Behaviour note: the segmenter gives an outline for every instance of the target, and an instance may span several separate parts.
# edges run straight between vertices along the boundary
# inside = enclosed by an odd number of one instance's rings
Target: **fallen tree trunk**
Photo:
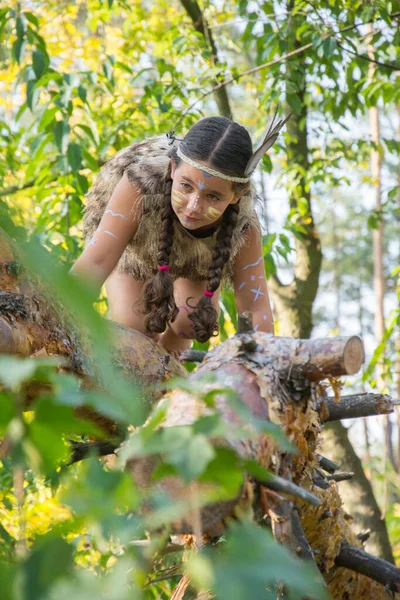
[[[303,536],[293,534],[293,507],[297,508],[304,535],[334,598],[386,598],[386,591],[381,585],[372,582],[359,573],[348,576],[335,563],[344,542],[355,547],[361,543],[352,532],[346,515],[342,509],[337,484],[329,481],[319,472],[325,488],[314,484],[319,465],[319,459],[315,451],[322,424],[317,409],[315,382],[327,377],[330,369],[338,375],[354,369],[363,356],[358,338],[353,347],[351,367],[345,359],[347,350],[354,342],[347,339],[325,340],[295,340],[274,337],[258,333],[237,335],[212,350],[189,380],[199,383],[204,375],[214,375],[217,381],[203,385],[204,392],[226,387],[241,395],[253,418],[270,420],[280,426],[299,451],[294,455],[290,473],[293,482],[287,481],[286,487],[273,481],[256,481],[251,476],[244,481],[241,493],[230,502],[223,502],[201,507],[201,531],[210,535],[223,532],[225,520],[235,515],[236,506],[251,505],[251,498],[261,498],[261,507],[254,507],[255,514],[269,514],[275,535],[292,547],[295,541]],[[250,438],[228,437],[223,441],[245,459],[253,459],[278,477],[287,477],[287,454],[278,448],[272,439],[254,430]],[[162,427],[190,424],[209,410],[197,394],[175,389],[167,395],[169,402],[167,415]],[[151,458],[130,460],[128,464],[135,479],[142,486],[152,486],[151,475],[156,464]],[[215,404],[225,423],[240,424],[241,420],[231,407],[228,396],[223,391],[215,396]],[[176,498],[189,500],[188,491],[173,477],[165,477],[159,487]],[[310,505],[310,498],[299,499],[300,494],[293,495],[290,490],[291,485],[301,487],[319,498],[319,506]],[[175,532],[193,532],[193,515],[189,512],[175,526]],[[259,487],[273,489],[264,495],[257,491]],[[200,485],[199,492],[208,490]],[[255,343],[250,345],[249,335]],[[325,353],[330,355],[325,361]]]
[[[248,330],[228,340],[210,352],[197,371],[189,377],[194,383],[201,381],[202,376],[214,374],[216,382],[204,384],[204,391],[226,388],[239,394],[249,410],[251,422],[246,422],[234,411],[229,401],[230,393],[216,392],[215,404],[224,421],[234,429],[238,424],[252,433],[242,438],[227,434],[226,439],[215,442],[235,449],[242,459],[254,459],[275,476],[269,481],[246,476],[236,498],[203,506],[197,514],[185,514],[174,526],[176,532],[199,532],[218,535],[224,533],[226,519],[236,514],[237,508],[253,510],[261,521],[269,514],[276,537],[287,543],[295,552],[298,545],[309,558],[313,556],[335,599],[356,598],[386,598],[386,593],[382,585],[372,582],[362,574],[349,571],[342,566],[340,554],[346,545],[357,547],[361,544],[353,533],[343,510],[336,483],[328,481],[318,468],[335,469],[315,453],[322,423],[317,404],[318,396],[317,383],[325,378],[357,372],[364,358],[362,342],[358,337],[305,340],[279,338]],[[4,336],[0,351],[21,355],[61,355],[69,360],[69,367],[83,377],[88,375],[79,341],[70,332],[58,310],[50,303],[38,286],[17,270],[15,252],[0,239],[6,252],[0,253],[0,289],[4,294],[0,303],[0,322]],[[186,371],[153,341],[132,330],[110,323],[118,363],[127,374],[148,383],[162,382],[175,374],[186,376]],[[168,394],[169,406],[163,427],[191,424],[209,409],[196,394],[176,389]],[[299,451],[290,458],[273,439],[251,425],[253,418],[272,422],[279,426]],[[145,486],[153,485],[151,478],[156,462],[155,457],[129,460],[129,467],[138,484]],[[187,499],[191,493],[177,478],[165,477],[158,485],[176,498]],[[90,448],[73,448],[73,460],[80,460]],[[97,445],[97,452],[110,452],[114,445]],[[209,488],[204,484],[196,484],[199,494]],[[159,391],[152,396],[153,403],[160,395]]]

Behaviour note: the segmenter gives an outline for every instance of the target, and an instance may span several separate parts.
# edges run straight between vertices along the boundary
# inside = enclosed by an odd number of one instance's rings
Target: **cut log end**
[[[347,342],[344,349],[343,356],[343,363],[346,373],[350,375],[357,373],[360,369],[365,360],[365,356],[363,343],[360,337],[356,336],[351,336]]]

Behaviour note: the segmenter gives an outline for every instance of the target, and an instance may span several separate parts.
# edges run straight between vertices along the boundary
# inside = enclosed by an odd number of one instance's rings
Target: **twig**
[[[161,551],[157,551],[157,553],[162,555],[167,554],[181,552],[185,551],[185,546],[182,544],[176,544],[170,543],[163,547]],[[142,548],[146,548],[150,546],[152,540],[145,539],[141,540],[134,540],[130,542],[130,545]]]
[[[370,554],[359,548],[353,547],[346,543],[342,543],[340,551],[335,560],[335,564],[340,567],[344,567],[367,576],[383,585],[389,590],[395,592],[400,592],[400,569],[386,561]]]
[[[170,567],[172,568],[168,569],[168,573],[147,581],[145,585],[146,587],[151,585],[160,581],[163,581],[174,577],[181,576],[182,572],[182,571],[181,567]]]
[[[327,480],[332,480],[338,482],[352,479],[354,476],[354,472],[338,472],[340,473],[331,474],[326,476]]]
[[[301,558],[309,560],[314,562],[314,555],[311,547],[307,539],[299,517],[298,512],[295,508],[292,511],[292,530],[298,546],[295,550],[297,555]]]
[[[340,469],[341,467],[329,459],[321,455],[317,455],[318,457],[319,463],[322,469],[326,471],[331,474]]]
[[[321,414],[321,419],[325,422],[329,422],[347,418],[355,418],[379,415],[382,414],[389,414],[393,412],[393,402],[390,396],[383,394],[364,393],[358,394],[342,396],[340,402],[335,402],[333,397],[328,397],[322,400],[318,406],[318,410]]]
[[[263,481],[256,478],[255,480],[262,485],[268,488],[278,492],[297,497],[313,505],[320,505],[320,500],[317,496],[295,484],[281,477],[274,475],[270,474],[267,480]]]
[[[184,118],[200,100],[213,93],[219,89],[236,81],[245,76],[275,65],[280,63],[296,55],[304,52],[312,47],[314,43],[309,43],[278,58],[258,66],[239,73],[229,79],[223,81],[216,86],[200,95],[198,99],[189,106],[182,114],[180,118],[173,128],[177,129]],[[341,33],[355,28],[360,25],[364,25],[366,23],[360,23],[347,26],[335,33]],[[392,14],[389,16],[393,19],[400,15],[400,11]],[[322,37],[326,39],[334,36],[335,32]]]

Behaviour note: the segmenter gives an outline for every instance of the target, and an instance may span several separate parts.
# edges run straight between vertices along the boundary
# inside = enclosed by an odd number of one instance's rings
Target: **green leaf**
[[[86,176],[79,173],[76,173],[75,180],[76,178],[76,187],[80,194],[84,195],[88,192],[89,188],[89,184],[88,180]]]
[[[48,125],[54,121],[55,121],[55,117],[60,108],[57,107],[53,107],[45,110],[43,113],[38,125],[38,131],[40,132],[45,130]]]
[[[66,503],[80,516],[86,516],[93,522],[109,518],[117,510],[132,510],[138,506],[138,496],[132,478],[128,473],[120,471],[105,471],[101,466],[97,458],[92,457],[85,460],[77,468],[77,478],[69,480],[62,493],[61,500]]]
[[[84,163],[86,163],[84,166],[90,169],[94,172],[96,172],[99,170],[99,166],[95,158],[93,158],[89,152],[83,149],[82,151],[83,159]]]
[[[3,436],[7,429],[8,425],[15,415],[15,401],[12,395],[5,391],[0,391],[0,436]]]
[[[69,143],[67,153],[68,162],[72,170],[78,172],[82,167],[82,155],[81,148],[78,144],[74,143]]]
[[[16,20],[16,32],[18,39],[22,40],[25,34],[26,30],[26,24],[24,19],[20,16],[18,16]]]
[[[238,456],[232,449],[224,447],[214,447],[215,457],[210,461],[205,469],[199,478],[199,482],[207,482],[216,487],[214,494],[215,496],[214,501],[218,501],[231,499],[237,495],[244,480],[244,469]]]
[[[296,114],[301,114],[302,110],[302,104],[300,99],[297,95],[291,94],[287,94],[286,99],[289,105]]]
[[[37,27],[39,27],[39,22],[36,16],[30,12],[24,11],[24,15],[25,17],[29,22]]]
[[[78,89],[78,94],[80,99],[85,103],[87,102],[87,91],[85,87],[81,84],[80,84],[77,89]]]
[[[39,79],[48,67],[49,61],[47,56],[42,52],[37,50],[33,52],[32,57],[33,69],[37,78]]]
[[[44,381],[48,381],[48,376],[45,370],[54,368],[59,362],[59,360],[51,358],[43,359],[38,359],[28,358],[24,359],[8,356],[0,356],[0,380],[6,387],[18,389],[21,384],[34,378],[35,377],[39,380]]]
[[[24,587],[24,600],[36,600],[47,597],[47,593],[51,590],[52,585],[59,579],[68,577],[73,568],[73,548],[60,538],[55,538],[51,533],[37,539],[27,559],[22,567]]]
[[[27,455],[28,461],[34,470],[43,468],[46,473],[57,468],[60,462],[68,459],[70,452],[69,448],[64,442],[59,432],[54,429],[54,424],[47,425],[34,421],[29,425],[28,434],[28,440],[31,442],[38,453],[42,462],[42,465],[37,464],[37,456],[30,451],[30,446],[25,444],[25,451]]]
[[[182,449],[183,453],[179,448],[174,451],[167,451],[166,460],[175,466],[178,472],[187,483],[197,478],[204,470],[210,461],[214,458],[215,452],[211,444],[204,435],[199,434],[193,436]],[[171,431],[172,436],[175,433]],[[165,432],[169,431],[166,428]],[[167,436],[169,440],[171,438]]]
[[[24,56],[25,52],[26,45],[26,41],[23,39],[18,38],[14,43],[12,47],[12,53],[14,58],[19,65]]]
[[[35,404],[34,409],[35,418],[34,422],[49,426],[51,429],[61,437],[62,434],[85,434],[97,437],[104,437],[104,432],[93,423],[85,419],[78,419],[75,415],[73,408],[65,405],[56,404],[52,398],[42,398]]]
[[[226,543],[218,553],[209,549],[199,553],[209,562],[208,568],[203,564],[201,571],[207,574],[207,581],[218,598],[229,598],[229,600],[243,600],[243,598],[260,598],[272,600],[277,599],[275,586],[279,581],[283,584],[291,600],[300,600],[305,597],[315,600],[330,600],[321,576],[315,567],[296,558],[284,547],[276,542],[270,532],[253,524],[232,522],[229,533],[226,537]],[[194,560],[189,571],[194,575],[198,568]],[[194,580],[201,584],[196,575]]]
[[[330,58],[337,48],[337,43],[335,38],[333,37],[329,37],[329,38],[325,40],[322,46],[323,51],[324,55],[328,58]]]
[[[64,120],[62,121],[56,121],[54,128],[54,132],[56,144],[60,152],[60,153],[64,154],[67,148],[68,139],[69,133],[69,126],[68,121]]]
[[[30,80],[27,84],[26,94],[27,96],[27,104],[28,106],[31,110],[33,112],[37,105],[39,100],[40,92],[40,88],[35,84],[38,83],[34,80]]]

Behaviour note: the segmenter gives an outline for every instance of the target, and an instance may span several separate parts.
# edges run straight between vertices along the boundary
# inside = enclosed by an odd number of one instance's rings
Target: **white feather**
[[[247,177],[251,175],[257,166],[262,157],[267,151],[275,142],[278,137],[281,130],[286,123],[290,118],[292,114],[291,112],[285,119],[282,119],[274,126],[276,115],[278,113],[275,113],[271,123],[268,128],[262,139],[262,141],[251,157],[246,167],[245,172],[245,176]]]

